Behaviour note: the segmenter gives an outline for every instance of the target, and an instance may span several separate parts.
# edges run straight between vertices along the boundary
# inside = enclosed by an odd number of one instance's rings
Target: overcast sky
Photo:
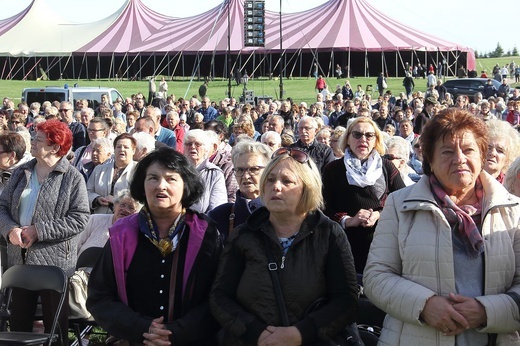
[[[515,22],[512,18],[516,15],[517,0],[437,0],[433,1],[419,0],[365,0],[380,11],[416,29],[475,49],[481,52],[493,51],[499,41],[505,51],[512,50],[515,45],[520,49],[520,34]],[[102,19],[115,11],[123,4],[124,0],[36,0],[47,2],[70,20],[77,22],[87,22]],[[185,17],[197,14],[221,4],[223,0],[199,0],[195,1],[163,0],[140,0],[147,6],[157,12],[176,17]],[[0,19],[7,18],[21,11],[30,4],[32,0],[0,0]],[[327,1],[324,0],[282,0],[282,12],[297,12],[315,7]],[[280,0],[266,0],[266,9],[279,12]],[[42,18],[43,21],[51,18]]]

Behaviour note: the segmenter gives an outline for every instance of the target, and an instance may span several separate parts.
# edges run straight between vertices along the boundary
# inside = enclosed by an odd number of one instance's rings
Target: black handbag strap
[[[268,269],[270,273],[278,305],[282,320],[283,326],[287,327],[290,326],[290,323],[284,300],[281,286],[278,274],[278,266],[274,259],[271,248],[269,243],[269,239],[265,236],[263,236],[268,260]]]

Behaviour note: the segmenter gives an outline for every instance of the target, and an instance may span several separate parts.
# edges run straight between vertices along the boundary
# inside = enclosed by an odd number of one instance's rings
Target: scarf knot
[[[363,162],[354,155],[348,147],[345,151],[344,162],[346,169],[346,177],[349,184],[363,188],[367,186],[371,186],[375,184],[378,178],[380,178],[383,173],[382,168],[382,158],[376,150],[372,150],[372,151],[365,162]]]
[[[431,190],[444,215],[450,224],[457,226],[458,231],[464,240],[467,254],[474,258],[481,254],[484,250],[484,241],[472,216],[479,216],[482,212],[482,206],[483,190],[482,183],[478,177],[474,187],[477,200],[476,204],[457,206],[450,198],[434,174],[432,174],[429,179]]]

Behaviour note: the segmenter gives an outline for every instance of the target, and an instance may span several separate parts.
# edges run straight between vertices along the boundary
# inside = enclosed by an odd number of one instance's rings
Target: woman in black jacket
[[[364,268],[375,228],[385,201],[388,194],[405,186],[396,167],[393,163],[382,156],[385,151],[381,132],[374,121],[365,117],[354,119],[340,139],[339,145],[345,152],[344,158],[330,163],[323,169],[323,195],[325,202],[325,212],[329,217],[338,222],[345,231],[352,248],[357,273],[361,274]]]
[[[306,153],[295,148],[281,148],[273,155],[274,159],[266,167],[260,181],[260,196],[265,206],[256,210],[247,221],[232,233],[225,248],[210,298],[210,306],[213,314],[225,329],[223,345],[259,345],[276,344],[291,345],[312,344],[332,338],[349,323],[355,320],[357,308],[357,293],[356,278],[350,246],[344,233],[337,224],[326,217],[319,209],[322,205],[321,180],[316,166]],[[268,264],[277,271],[289,321],[283,323]],[[329,301],[321,308],[306,315],[306,309],[321,296]],[[268,261],[267,248],[272,253],[272,261]]]

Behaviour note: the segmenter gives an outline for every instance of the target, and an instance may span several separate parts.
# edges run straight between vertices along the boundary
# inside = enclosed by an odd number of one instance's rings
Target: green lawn
[[[71,86],[77,83],[81,86],[93,86],[116,87],[125,97],[138,92],[148,95],[148,81],[142,81],[83,80],[77,81],[28,81],[0,80],[0,97],[8,97],[14,99],[15,103],[20,100],[22,89],[28,87],[62,86],[67,83]],[[315,101],[314,78],[299,78],[297,79],[284,79],[285,97],[290,97],[297,102],[304,101],[308,103]],[[175,94],[177,98],[182,97],[190,97],[197,93],[202,81],[185,79],[169,81],[169,93]],[[256,96],[267,95],[273,97],[278,97],[279,91],[279,79],[255,79],[249,81],[248,89],[253,90]],[[207,95],[214,100],[219,100],[227,96],[227,80],[217,79],[210,82]],[[497,62],[501,66],[514,60],[520,64],[520,57],[512,57],[481,59],[477,59],[477,71],[485,70],[490,71]],[[405,90],[402,86],[402,78],[388,78],[388,87],[395,94]],[[350,82],[354,89],[357,84],[361,84],[364,88],[369,84],[376,86],[376,77],[371,78],[351,78]],[[337,84],[344,84],[345,79],[327,78],[329,90],[334,91]],[[236,86],[233,80],[232,85],[232,95],[237,98],[242,94],[242,86]],[[417,79],[416,84],[416,90],[426,90],[426,79]],[[376,96],[375,90],[372,96]]]

